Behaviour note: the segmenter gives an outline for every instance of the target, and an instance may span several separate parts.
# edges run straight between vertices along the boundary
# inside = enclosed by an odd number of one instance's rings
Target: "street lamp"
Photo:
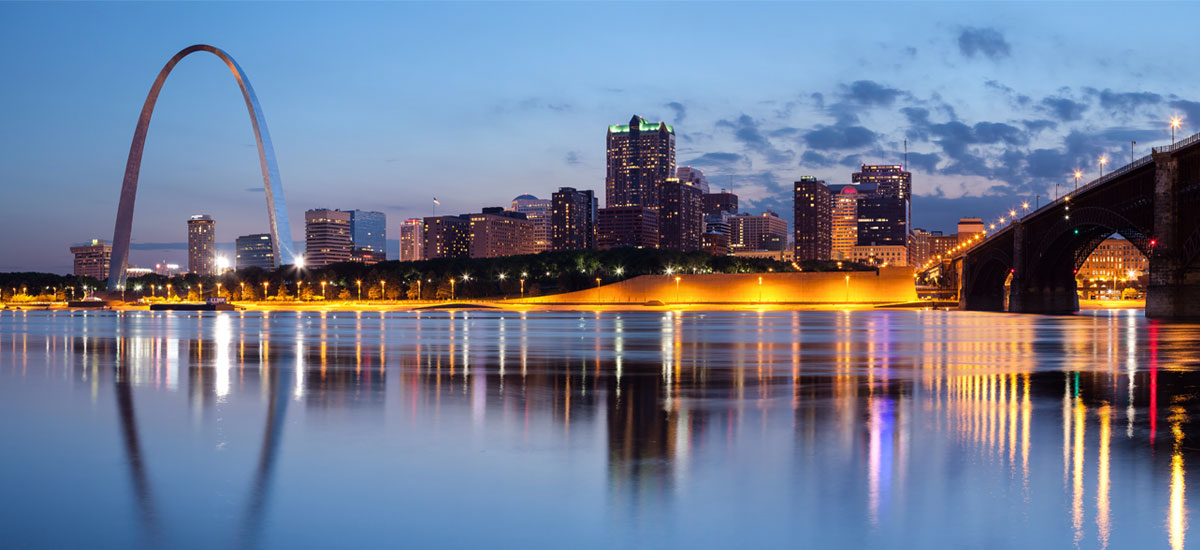
[[[520,292],[522,297],[524,296],[525,288],[525,282],[526,280],[525,275],[527,274],[523,273],[522,272],[522,276],[520,280]]]
[[[1104,168],[1108,161],[1107,157],[1102,155],[1099,159],[1100,171],[1101,178],[1104,174]]]
[[[240,290],[240,298],[241,300],[245,300],[245,284],[244,280],[239,282]]]
[[[362,281],[360,280],[356,280],[357,290],[357,301],[361,301],[361,289]]]
[[[224,283],[219,282],[217,284],[216,282],[217,288],[217,297],[220,297],[223,284]]]
[[[386,281],[382,280],[380,280],[381,290],[381,300],[386,300],[386,296],[385,289]]]
[[[449,281],[451,286],[451,296],[450,298],[452,301],[455,297],[455,279],[450,277]]]
[[[758,302],[760,302],[761,304],[762,298],[762,286],[763,280],[761,276],[759,276],[758,279],[759,294],[758,298]]]
[[[268,291],[269,283],[268,281],[264,281],[262,284],[264,289],[263,300],[267,300]]]
[[[1174,117],[1170,120],[1170,124],[1172,136],[1172,148],[1174,147],[1175,141],[1175,131],[1181,124],[1181,119],[1178,117]]]
[[[679,289],[681,278],[682,277],[677,276],[673,279],[675,280],[676,292],[676,298],[675,302],[678,303],[679,301]],[[599,279],[596,280],[599,281]]]
[[[322,299],[325,300],[326,298],[326,289],[327,281],[323,281],[321,282],[322,294]]]
[[[173,289],[173,285],[170,283],[166,284],[167,290],[167,294],[166,298],[169,299],[173,299],[174,297],[172,287]]]
[[[1079,170],[1075,170],[1074,174],[1075,184],[1075,188],[1077,191],[1082,174],[1083,173]],[[1057,183],[1056,186],[1057,188]]]

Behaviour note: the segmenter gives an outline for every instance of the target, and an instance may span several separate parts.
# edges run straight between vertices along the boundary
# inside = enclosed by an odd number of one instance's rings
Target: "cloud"
[[[1115,92],[1110,89],[1106,89],[1096,93],[1099,99],[1100,106],[1106,109],[1117,111],[1133,111],[1143,106],[1160,104],[1163,100],[1162,96],[1158,94],[1149,92],[1129,92],[1121,93]]]
[[[515,102],[506,102],[493,107],[493,111],[498,114],[520,113],[543,110],[557,112],[561,113],[573,111],[574,107],[570,103],[552,102],[539,97],[531,97]]]
[[[714,167],[728,167],[742,163],[745,159],[743,156],[735,153],[721,152],[713,152],[704,154],[683,163],[685,165],[707,166]]]
[[[1070,99],[1062,97],[1046,97],[1041,102],[1042,108],[1061,121],[1066,122],[1080,120],[1087,108],[1086,104],[1074,101]]]
[[[734,138],[749,150],[763,155],[769,163],[781,163],[790,161],[794,156],[793,152],[779,150],[763,134],[758,123],[748,115],[743,114],[733,120],[721,120],[716,123],[717,126],[727,128],[733,131]]]
[[[148,243],[131,243],[130,248],[132,250],[139,250],[143,251],[148,250],[187,250],[188,246],[187,242],[152,242]]]
[[[1033,120],[1023,120],[1021,123],[1029,133],[1034,134],[1045,130],[1057,128],[1058,124],[1054,121],[1043,119],[1037,119]]]
[[[939,155],[935,153],[924,153],[910,152],[908,155],[908,165],[905,169],[917,168],[924,172],[931,173],[937,171],[937,166],[941,159]]]
[[[1193,131],[1200,126],[1200,102],[1184,100],[1175,100],[1169,105],[1173,108],[1184,112],[1184,127],[1191,126]],[[1183,134],[1186,135],[1188,131]]]
[[[824,168],[833,166],[836,164],[836,160],[817,152],[809,150],[811,151],[805,151],[801,156],[799,165],[803,167],[811,167]]]
[[[841,96],[844,101],[863,106],[877,106],[884,107],[892,105],[897,98],[907,94],[903,91],[895,88],[891,88],[869,80],[861,80],[842,86]]]
[[[687,114],[686,106],[679,102],[668,102],[664,106],[674,111],[674,115],[673,124],[676,125],[683,123]]]
[[[824,151],[833,150],[855,149],[865,147],[875,143],[877,136],[873,131],[861,126],[821,126],[804,134],[803,139],[807,146],[813,149]]]
[[[249,188],[245,188],[245,191],[253,193],[262,193],[266,190],[262,187],[251,187]]]
[[[576,151],[568,151],[565,156],[565,160],[566,164],[571,165],[577,165],[582,164],[580,153]]]
[[[957,41],[960,52],[966,57],[973,58],[977,55],[983,56],[995,61],[1011,55],[1011,47],[1000,32],[993,28],[983,28],[967,27],[960,30]]]

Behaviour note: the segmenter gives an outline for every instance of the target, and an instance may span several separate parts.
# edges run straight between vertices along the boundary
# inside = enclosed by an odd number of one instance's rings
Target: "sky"
[[[749,213],[771,209],[791,219],[791,183],[805,174],[843,185],[861,163],[901,163],[906,139],[914,189],[913,226],[951,232],[960,216],[997,217],[1023,202],[1053,197],[1056,184],[1074,186],[1073,170],[1095,179],[1102,154],[1112,170],[1151,148],[1171,142],[1169,118],[1183,118],[1177,138],[1200,132],[1200,75],[1185,22],[1200,17],[1200,5],[1184,3],[590,3],[0,3],[0,236],[0,271],[71,272],[70,245],[111,237],[130,140],[149,87],[167,59],[189,44],[207,43],[224,49],[243,66],[258,95],[276,150],[294,238],[303,239],[303,211],[321,207],[383,211],[393,238],[403,218],[430,216],[437,196],[439,214],[476,212],[527,192],[546,199],[562,185],[604,192],[605,129],[636,114],[675,126],[678,163],[702,168],[714,188],[733,188]],[[265,200],[251,126],[237,84],[217,57],[195,53],[176,66],[159,97],[146,142],[133,227],[132,264],[185,263],[186,218],[204,212],[216,218],[218,243],[267,230]]]

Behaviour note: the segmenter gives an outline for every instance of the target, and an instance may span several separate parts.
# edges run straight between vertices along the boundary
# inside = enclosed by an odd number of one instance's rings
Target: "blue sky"
[[[560,185],[594,189],[603,196],[605,129],[635,113],[676,126],[678,161],[703,167],[716,187],[733,186],[750,212],[771,208],[790,218],[790,182],[805,174],[844,184],[859,162],[898,163],[907,137],[914,180],[914,226],[951,231],[960,215],[995,217],[1025,199],[1051,195],[1076,167],[1095,178],[1100,154],[1127,163],[1132,139],[1140,156],[1171,139],[1166,119],[1183,116],[1182,136],[1200,131],[1200,78],[1184,24],[1200,15],[1195,4],[767,3],[481,3],[85,3],[2,3],[0,9],[0,193],[0,270],[70,271],[69,245],[96,237],[110,239],[129,142],[148,87],[166,60],[184,46],[203,42],[223,48],[241,63],[258,93],[273,138],[296,238],[303,236],[303,210],[316,207],[377,209],[387,213],[392,233],[403,218],[430,215],[434,195],[442,201],[438,213],[472,212],[527,192],[546,197]],[[147,140],[134,226],[133,264],[182,260],[187,215],[204,212],[216,217],[219,242],[266,230],[265,204],[250,125],[236,84],[217,58],[193,54],[176,68],[161,94]]]

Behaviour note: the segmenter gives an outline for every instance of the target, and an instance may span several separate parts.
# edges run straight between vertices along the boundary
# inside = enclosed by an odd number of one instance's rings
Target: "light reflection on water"
[[[216,547],[491,546],[844,547],[1186,547],[1189,508],[1186,480],[1194,389],[1196,326],[1148,323],[1138,312],[1049,317],[943,312],[342,312],[205,314],[0,312],[0,414],[4,416],[1,488],[8,502],[0,523],[8,542],[20,547]],[[58,528],[67,516],[75,529]]]

